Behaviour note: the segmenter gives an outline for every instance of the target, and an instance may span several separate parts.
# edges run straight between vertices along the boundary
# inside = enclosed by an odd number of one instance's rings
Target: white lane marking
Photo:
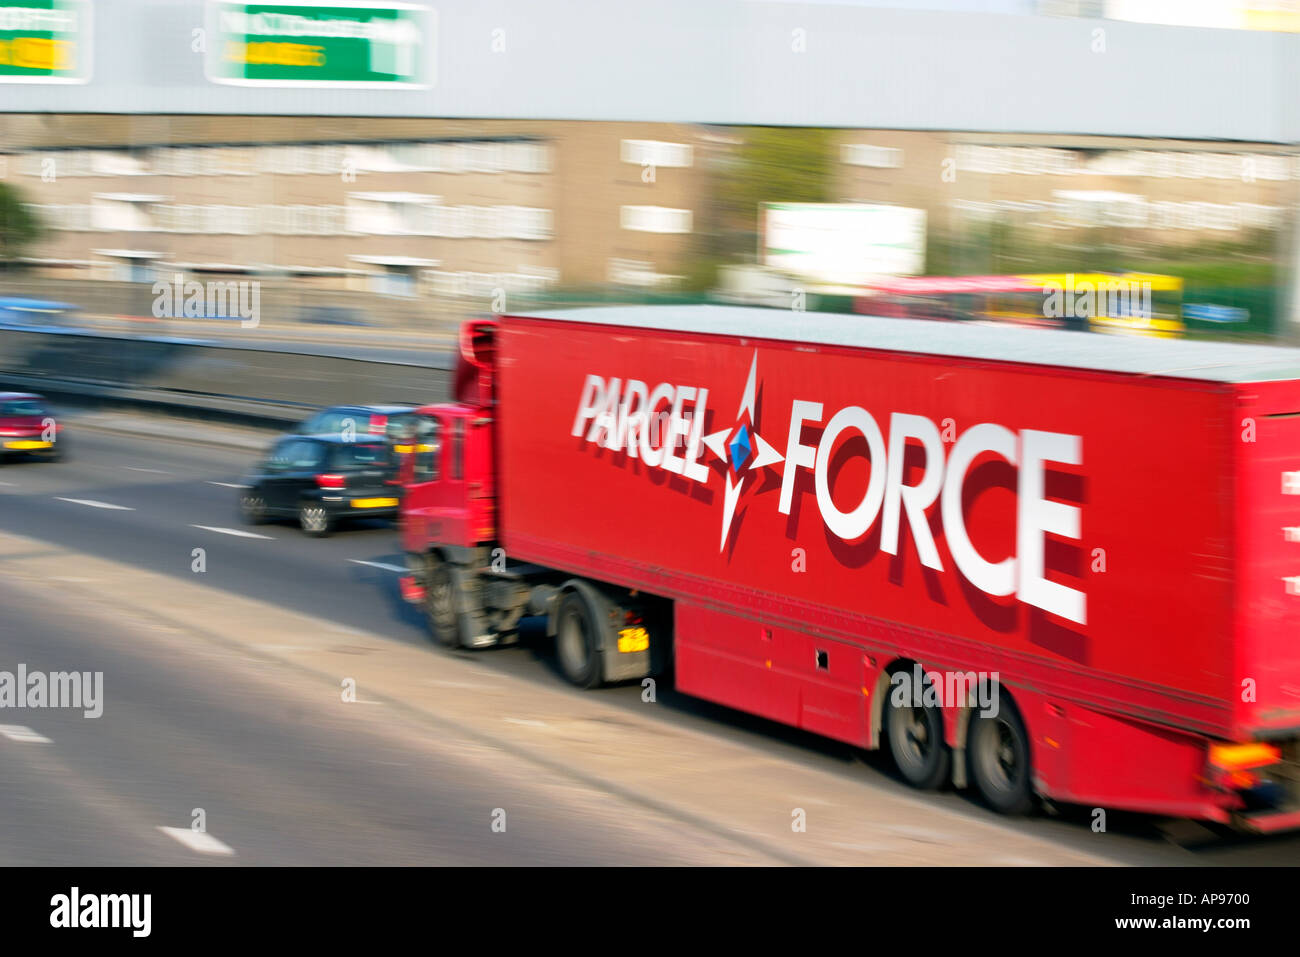
[[[13,725],[0,725],[0,735],[10,740],[27,743],[53,743],[50,739],[25,726]]]
[[[361,565],[390,571],[404,574],[409,570],[404,567],[387,563],[362,560],[350,559],[349,562]]]
[[[547,727],[546,723],[538,720],[507,717],[502,719],[509,723],[532,727]]]
[[[207,480],[205,484],[210,484],[215,486],[240,489],[249,488],[250,486],[246,484],[222,482]]]
[[[194,852],[205,854],[234,855],[234,849],[209,834],[189,828],[158,826],[158,830],[171,837]]]
[[[159,469],[141,467],[123,466],[125,469],[145,473],[168,475],[174,474],[168,471]]]
[[[0,481],[0,486],[9,487],[17,487],[16,483]]]
[[[56,496],[56,500],[97,508],[116,510],[136,510],[132,507],[125,506],[93,500],[60,497]]]
[[[897,845],[882,843],[875,844],[863,843],[829,842],[831,846],[843,849],[867,852],[873,852],[896,849]]]
[[[269,540],[275,539],[271,536],[255,533],[239,529],[192,524],[191,527],[218,533],[247,538]]]

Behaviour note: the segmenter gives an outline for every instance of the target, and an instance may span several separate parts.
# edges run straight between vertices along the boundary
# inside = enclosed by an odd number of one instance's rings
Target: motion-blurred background
[[[257,281],[262,334],[286,328],[320,337],[350,326],[441,333],[465,316],[552,303],[742,301],[798,309],[1030,321],[1042,318],[1042,282],[1092,274],[1153,277],[1153,313],[1194,334],[1270,337],[1290,329],[1300,168],[1292,94],[1300,3],[1262,0],[1170,3],[1159,0],[986,0],[840,4],[727,2],[703,5],[677,57],[664,57],[625,15],[583,3],[544,13],[506,2],[473,13],[420,7],[392,47],[405,65],[351,64],[346,41],[245,33],[249,11],[314,16],[312,4],[7,0],[0,79],[79,81],[6,85],[0,125],[0,296],[10,323],[77,310],[84,321],[122,329],[185,312],[159,309],[155,282]],[[994,277],[982,286],[892,283],[913,277]],[[624,115],[693,116],[710,122],[615,121]],[[211,330],[238,316],[210,308],[196,316]],[[47,8],[64,17],[53,29],[20,13]],[[530,118],[469,118],[489,108]],[[669,3],[661,30],[689,7]],[[778,126],[744,122],[768,114]]]

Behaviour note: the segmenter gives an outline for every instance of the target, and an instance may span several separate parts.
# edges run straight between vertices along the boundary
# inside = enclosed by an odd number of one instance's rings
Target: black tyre
[[[266,504],[264,499],[257,490],[246,490],[241,494],[239,502],[239,510],[241,519],[245,524],[254,525],[263,524],[267,518]]]
[[[984,716],[977,710],[972,713],[967,740],[967,758],[970,778],[987,804],[1000,813],[1012,815],[1024,814],[1033,807],[1032,758],[1029,739],[1022,719],[1008,695],[999,690],[996,715]]]
[[[591,688],[601,683],[602,675],[599,630],[595,614],[586,598],[577,591],[569,591],[562,597],[557,613],[556,650],[561,670],[569,681],[580,688]]]
[[[449,648],[460,647],[455,580],[449,565],[436,556],[430,556],[425,585],[425,609],[431,633],[437,642]]]
[[[894,762],[903,778],[913,787],[927,790],[939,787],[947,781],[951,768],[951,753],[944,739],[942,711],[936,706],[928,706],[910,693],[901,694],[901,687],[891,686],[885,712],[885,730]]]
[[[322,503],[308,500],[301,503],[298,512],[299,524],[304,533],[312,537],[325,537],[332,531],[333,521],[328,511]]]

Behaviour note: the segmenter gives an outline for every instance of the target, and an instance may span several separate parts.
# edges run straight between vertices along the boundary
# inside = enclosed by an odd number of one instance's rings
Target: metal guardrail
[[[106,404],[139,406],[210,418],[275,425],[301,420],[308,411],[325,405],[382,402],[420,404],[445,400],[449,396],[452,371],[451,355],[432,353],[429,364],[382,361],[322,354],[308,347],[278,350],[163,337],[140,338],[84,330],[48,329],[0,329],[0,388],[35,391],[54,397]]]

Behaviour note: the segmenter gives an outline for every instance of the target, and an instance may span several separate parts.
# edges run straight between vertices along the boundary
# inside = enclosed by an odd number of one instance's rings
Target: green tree
[[[829,202],[832,198],[835,143],[833,131],[822,129],[747,127],[725,129],[725,134],[742,142],[710,159],[708,197],[697,217],[695,242],[691,262],[685,267],[688,288],[705,289],[713,284],[719,264],[754,262],[761,228],[761,208],[764,203]]]
[[[33,212],[23,203],[17,190],[8,183],[0,181],[0,268],[10,268],[43,234],[42,225]]]

